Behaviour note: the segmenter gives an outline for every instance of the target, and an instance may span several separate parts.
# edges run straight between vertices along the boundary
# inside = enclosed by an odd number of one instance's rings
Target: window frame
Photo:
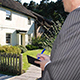
[[[12,18],[12,12],[8,10],[6,10],[6,20],[11,20]]]
[[[28,17],[28,25],[31,25],[31,19],[32,18]]]
[[[11,33],[6,33],[6,42],[7,44],[11,44]]]
[[[28,41],[31,42],[31,34],[28,34]]]

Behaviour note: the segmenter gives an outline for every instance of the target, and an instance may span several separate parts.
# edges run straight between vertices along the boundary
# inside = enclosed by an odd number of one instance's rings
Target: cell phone
[[[28,55],[27,54],[28,63],[32,64],[38,67],[40,67],[40,65],[33,62],[36,61],[41,61],[39,60]]]

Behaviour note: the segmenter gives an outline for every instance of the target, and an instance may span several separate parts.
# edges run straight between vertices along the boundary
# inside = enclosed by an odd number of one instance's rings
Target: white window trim
[[[32,18],[28,17],[28,25],[31,25],[31,19]]]
[[[8,10],[6,10],[6,20],[11,20],[12,18],[12,12]]]
[[[5,44],[11,44],[11,34],[12,33],[6,33],[6,41],[7,41],[7,37],[8,39],[7,34],[9,34],[10,35],[10,39],[9,37],[10,42],[5,42],[7,43]]]

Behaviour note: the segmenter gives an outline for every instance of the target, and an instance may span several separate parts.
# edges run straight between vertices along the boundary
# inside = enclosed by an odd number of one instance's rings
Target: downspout
[[[37,21],[35,20],[34,32],[34,37],[36,40],[37,36]]]

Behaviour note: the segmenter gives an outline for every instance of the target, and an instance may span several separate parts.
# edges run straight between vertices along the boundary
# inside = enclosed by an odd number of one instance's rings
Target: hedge
[[[21,52],[20,48],[19,48],[16,46],[8,45],[4,45],[6,46],[0,46],[0,52],[8,53],[13,54],[21,54]]]

